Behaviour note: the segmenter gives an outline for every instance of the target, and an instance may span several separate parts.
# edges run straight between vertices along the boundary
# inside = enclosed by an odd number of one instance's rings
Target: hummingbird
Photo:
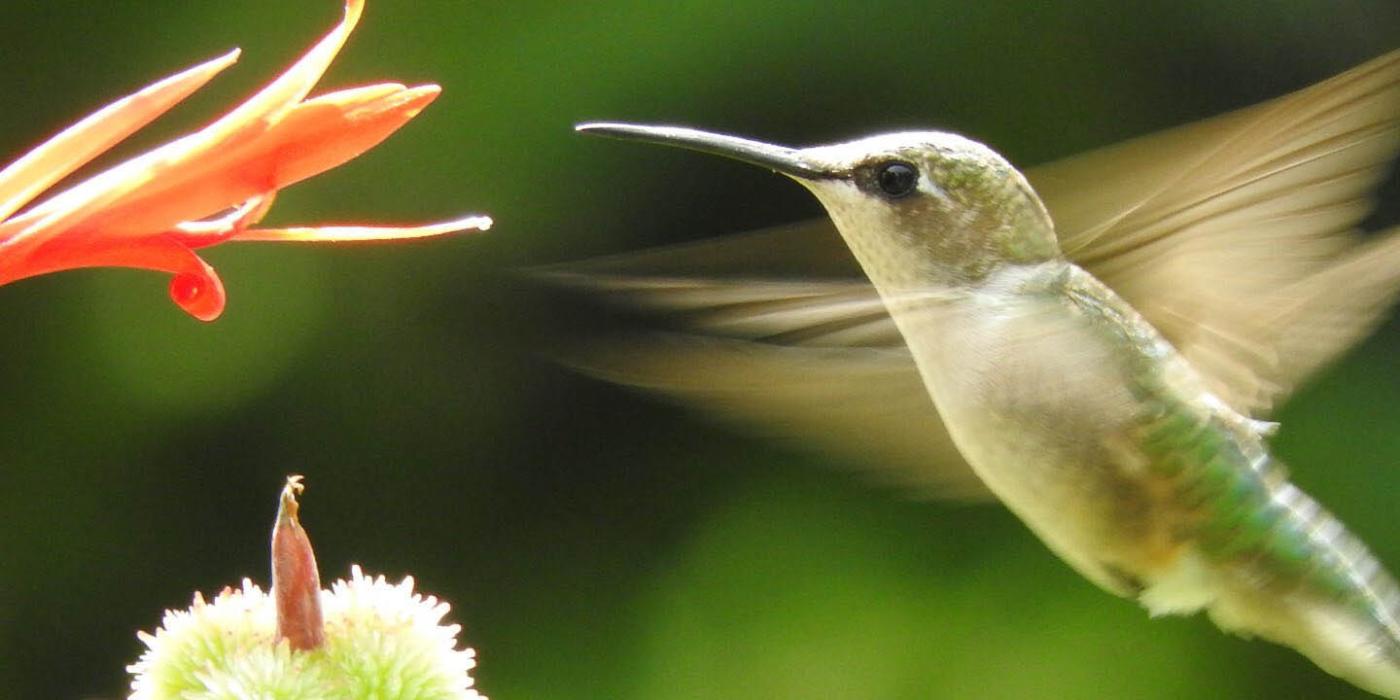
[[[793,148],[683,127],[587,122],[578,132],[686,148],[757,165],[793,179],[815,195],[830,219],[674,249],[577,264],[552,273],[649,307],[681,313],[695,332],[586,353],[574,363],[606,378],[698,400],[736,416],[861,454],[897,481],[967,498],[989,492],[1071,567],[1102,590],[1138,601],[1153,615],[1205,613],[1222,629],[1291,646],[1323,669],[1375,694],[1400,699],[1400,588],[1358,537],[1294,483],[1267,443],[1277,426],[1265,418],[1292,388],[1374,329],[1400,291],[1400,228],[1365,236],[1358,229],[1400,143],[1400,50],[1301,91],[1249,108],[1021,172],[988,146],[950,132],[918,131],[883,134],[832,145]]]

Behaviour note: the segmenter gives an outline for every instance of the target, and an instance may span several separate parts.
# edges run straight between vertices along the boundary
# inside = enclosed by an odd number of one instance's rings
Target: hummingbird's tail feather
[[[1223,629],[1262,637],[1293,647],[1310,658],[1322,669],[1387,698],[1400,698],[1400,588],[1362,541],[1346,529],[1338,519],[1298,488],[1285,484],[1274,491],[1273,500],[1288,513],[1272,528],[1271,545],[1259,558],[1281,559],[1286,567],[1295,563],[1289,558],[1306,546],[1317,549],[1300,581],[1289,583],[1277,577],[1277,566],[1262,566],[1259,560],[1225,567],[1226,577],[1219,596],[1209,607],[1210,617]]]
[[[1383,697],[1400,700],[1400,655],[1378,648],[1377,635],[1382,634],[1371,620],[1360,619],[1350,611],[1294,601],[1280,602],[1276,599],[1246,601],[1238,597],[1226,603],[1224,599],[1210,610],[1210,616],[1221,628],[1247,637],[1258,636],[1296,649],[1325,671]]]

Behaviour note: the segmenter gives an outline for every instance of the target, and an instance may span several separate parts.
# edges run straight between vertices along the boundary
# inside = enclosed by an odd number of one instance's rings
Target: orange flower
[[[97,266],[133,267],[171,273],[170,295],[175,303],[199,320],[212,321],[222,313],[226,296],[217,274],[193,250],[231,240],[292,241],[352,241],[415,238],[490,227],[488,217],[473,217],[418,227],[379,227],[357,226],[265,229],[252,228],[268,210],[277,190],[342,164],[373,147],[419,113],[441,91],[437,85],[378,84],[306,98],[351,33],[363,9],[363,0],[347,0],[344,20],[290,68],[256,94],[208,126],[106,170],[15,215],[41,193],[184,99],[237,59],[237,50],[144,88],[78,122],[0,171],[0,285],[54,271]]]

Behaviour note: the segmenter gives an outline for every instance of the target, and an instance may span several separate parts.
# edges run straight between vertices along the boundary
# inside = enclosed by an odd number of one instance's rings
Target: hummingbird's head
[[[833,145],[796,149],[684,128],[607,124],[579,125],[579,131],[685,147],[753,163],[791,177],[808,188],[821,201],[859,261],[877,285],[918,286],[932,281],[959,282],[979,279],[1000,265],[1039,263],[1061,255],[1047,211],[1022,175],[998,154],[982,144],[954,134],[933,131],[890,133]]]

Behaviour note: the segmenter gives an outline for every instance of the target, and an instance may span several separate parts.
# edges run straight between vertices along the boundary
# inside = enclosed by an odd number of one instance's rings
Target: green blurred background
[[[1400,4],[1392,0],[1071,0],[597,3],[374,0],[324,88],[388,79],[442,83],[442,98],[388,143],[355,162],[283,193],[269,222],[420,221],[485,210],[498,220],[490,234],[401,246],[225,246],[207,253],[230,290],[227,314],[212,326],[190,320],[168,301],[160,274],[109,270],[60,273],[0,290],[0,698],[123,697],[126,665],[141,652],[135,630],[155,628],[163,611],[248,576],[266,582],[268,532],[283,474],[307,474],[303,514],[328,579],[359,563],[447,598],[480,658],[479,687],[494,698],[866,697],[871,698],[1365,698],[1288,650],[1221,635],[1203,618],[1154,620],[1075,576],[1002,509],[917,502],[863,483],[817,456],[733,432],[692,412],[571,374],[544,361],[561,308],[520,276],[518,268],[734,232],[817,215],[818,207],[798,186],[759,170],[697,155],[575,137],[571,124],[597,118],[687,123],[800,145],[907,127],[941,127],[969,134],[1025,166],[1268,98],[1315,81],[1400,45]],[[126,153],[203,122],[280,70],[338,19],[335,0],[146,1],[9,0],[0,11],[0,159],[7,160],[108,99],[238,44],[242,63],[119,152]],[[1335,509],[1395,570],[1400,567],[1400,323],[1395,321],[1295,398],[1276,446],[1303,486]],[[1393,221],[1400,189],[1394,177],[1386,190]]]

